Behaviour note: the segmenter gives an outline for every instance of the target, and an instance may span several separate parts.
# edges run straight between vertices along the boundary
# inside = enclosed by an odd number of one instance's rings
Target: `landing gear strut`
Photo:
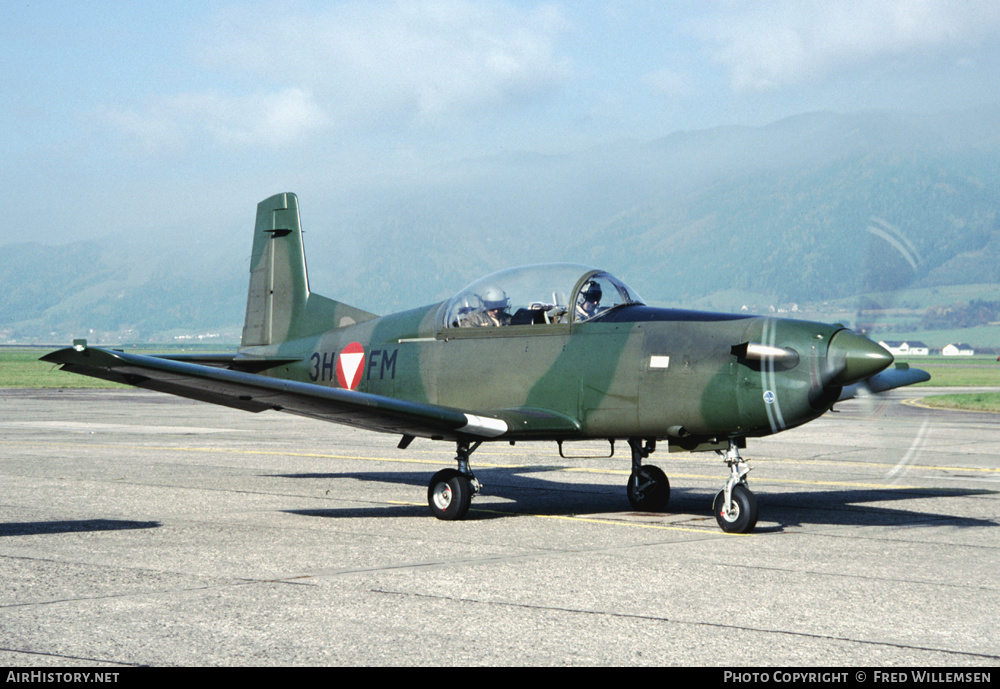
[[[634,510],[657,512],[665,511],[670,495],[670,486],[666,475],[661,469],[653,465],[642,465],[642,460],[650,455],[655,449],[655,440],[647,440],[644,445],[641,438],[629,438],[628,442],[632,453],[632,471],[627,484],[627,493],[630,504]]]
[[[748,486],[746,477],[751,469],[739,454],[739,448],[734,440],[730,440],[728,452],[717,451],[725,460],[730,470],[730,476],[724,487],[716,496],[713,502],[713,511],[720,527],[725,531],[731,533],[750,533],[756,525],[758,517],[758,507],[756,497]]]
[[[482,486],[469,467],[469,457],[482,442],[471,444],[459,441],[457,445],[457,469],[446,469],[435,473],[428,484],[428,502],[431,513],[440,520],[461,520],[466,516],[471,504],[472,497],[479,493]]]

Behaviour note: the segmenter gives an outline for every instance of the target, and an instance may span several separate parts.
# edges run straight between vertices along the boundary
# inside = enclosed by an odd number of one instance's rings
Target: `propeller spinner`
[[[837,332],[830,341],[827,351],[827,385],[844,386],[859,382],[883,370],[893,363],[893,356],[879,344],[850,330],[845,329]]]

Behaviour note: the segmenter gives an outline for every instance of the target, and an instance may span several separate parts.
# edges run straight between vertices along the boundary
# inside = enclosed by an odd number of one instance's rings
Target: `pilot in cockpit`
[[[576,317],[578,321],[584,321],[592,318],[600,312],[600,304],[603,294],[600,284],[594,280],[590,280],[581,290],[577,300],[576,311]]]
[[[473,314],[465,321],[464,326],[504,326],[510,324],[511,316],[509,312],[510,301],[505,292],[500,288],[491,286],[485,289],[479,297],[482,303],[482,309],[477,313]]]

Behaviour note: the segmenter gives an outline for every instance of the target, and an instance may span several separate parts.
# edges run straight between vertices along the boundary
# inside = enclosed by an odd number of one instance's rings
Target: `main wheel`
[[[722,511],[725,498],[725,491],[723,490],[718,493],[713,503],[713,510],[719,526],[728,533],[750,533],[757,523],[758,515],[758,505],[755,495],[749,488],[742,484],[737,484],[733,489],[731,494],[732,500],[727,514],[723,515]]]
[[[670,495],[670,485],[667,477],[661,469],[653,465],[643,465],[637,474],[630,476],[627,486],[627,493],[630,504],[635,510],[655,512],[665,511]]]
[[[470,507],[473,490],[468,478],[455,469],[446,469],[436,473],[431,479],[428,486],[428,502],[431,513],[437,518],[443,520],[459,520],[465,517]]]

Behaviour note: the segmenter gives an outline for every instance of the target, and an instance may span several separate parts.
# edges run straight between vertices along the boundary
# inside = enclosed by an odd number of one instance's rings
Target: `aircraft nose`
[[[846,329],[837,332],[830,341],[827,352],[827,364],[832,384],[840,386],[849,385],[865,379],[883,370],[893,363],[893,356],[880,345],[867,338]]]

